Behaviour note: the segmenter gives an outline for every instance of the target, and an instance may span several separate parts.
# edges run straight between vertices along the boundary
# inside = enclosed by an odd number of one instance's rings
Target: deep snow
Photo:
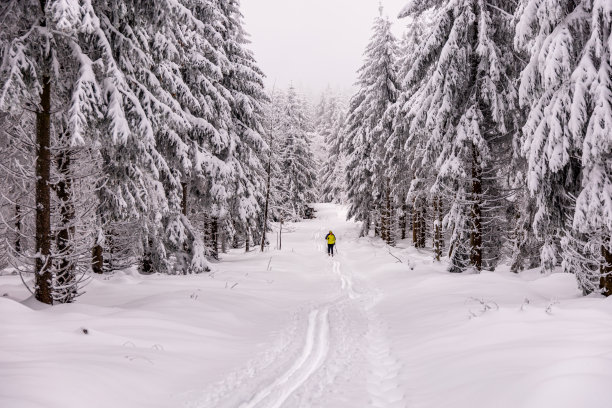
[[[186,277],[142,276],[132,271],[94,279],[77,304],[33,308],[17,276],[0,276],[0,408],[145,407],[301,407],[522,408],[610,407],[609,385],[612,380],[612,299],[580,296],[572,275],[559,274],[543,277],[531,270],[519,276],[504,271],[474,275],[454,275],[444,272],[444,265],[432,262],[430,252],[414,250],[406,242],[390,250],[378,239],[358,237],[359,225],[344,221],[345,210],[335,205],[318,205],[318,218],[290,226],[291,231],[283,236],[283,251],[242,253],[237,251],[226,255],[213,274]],[[333,259],[325,255],[324,235],[330,228],[337,234],[339,254]]]

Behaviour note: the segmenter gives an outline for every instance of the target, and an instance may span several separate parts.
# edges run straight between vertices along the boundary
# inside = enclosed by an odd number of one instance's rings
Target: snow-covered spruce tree
[[[365,61],[359,72],[358,91],[351,100],[346,125],[345,151],[347,156],[347,194],[350,205],[348,217],[363,222],[362,234],[366,236],[372,222],[381,226],[380,232],[383,239],[392,242],[392,204],[390,198],[390,183],[384,170],[384,157],[385,145],[391,133],[390,121],[382,121],[387,108],[396,101],[398,92],[396,72],[396,59],[397,47],[396,40],[392,34],[390,21],[382,16],[382,7],[380,16],[375,19],[372,36],[364,55]],[[380,220],[374,218],[373,214],[381,214]]]
[[[429,27],[406,79],[408,83],[419,82],[423,72],[431,72],[426,81],[419,86],[420,104],[415,110],[411,128],[424,128],[429,134],[425,148],[429,151],[438,151],[435,191],[446,195],[451,202],[451,207],[445,218],[445,225],[452,231],[450,245],[451,271],[461,272],[470,264],[477,270],[494,268],[501,255],[498,251],[500,235],[504,228],[497,221],[499,212],[505,205],[502,186],[504,164],[509,162],[515,112],[513,108],[514,91],[511,79],[515,65],[511,46],[513,5],[505,2],[486,2],[479,0],[464,0],[443,2],[435,1],[416,1],[407,6],[402,14],[416,16],[433,7],[437,9],[433,25]]]
[[[115,59],[116,55],[102,26],[103,9],[109,5],[105,2],[89,2],[79,3],[49,0],[37,3],[12,1],[3,9],[2,30],[3,58],[0,79],[0,108],[14,118],[26,111],[34,111],[34,115],[23,117],[23,128],[27,131],[35,132],[35,196],[34,215],[36,230],[35,245],[30,254],[24,254],[24,259],[33,259],[34,265],[36,299],[46,303],[52,303],[58,292],[67,288],[58,277],[57,268],[73,257],[75,246],[69,242],[54,241],[54,236],[63,241],[76,230],[73,194],[69,174],[77,174],[70,169],[81,166],[70,157],[76,148],[85,153],[90,163],[101,163],[108,180],[103,189],[109,192],[107,203],[135,213],[145,209],[148,199],[146,181],[155,177],[158,165],[163,164],[156,154],[154,142],[147,132],[148,119]],[[54,208],[58,209],[60,220],[59,232],[55,228]],[[121,177],[115,177],[107,171],[110,166],[116,168]],[[58,207],[54,207],[55,196],[62,204]],[[54,179],[54,161],[59,177]]]
[[[279,111],[276,107],[275,92],[273,91],[268,104],[264,106],[264,119],[263,123],[268,147],[268,153],[264,163],[265,179],[265,192],[260,233],[261,238],[260,243],[260,251],[263,252],[268,244],[268,233],[271,229],[270,222],[272,210],[273,190],[273,186],[272,182],[274,169],[278,168],[278,164],[276,160],[276,140],[279,121]]]
[[[311,142],[309,138],[310,129],[303,102],[293,87],[289,87],[282,113],[281,139],[279,145],[281,161],[280,165],[282,192],[285,196],[284,211],[293,221],[304,218],[308,203],[314,202],[316,198],[316,184],[317,169],[311,147]]]
[[[147,188],[158,195],[155,208],[150,208],[143,226],[145,255],[142,266],[144,271],[202,272],[207,269],[206,250],[201,234],[204,227],[216,226],[229,209],[227,188],[233,177],[233,167],[226,163],[233,147],[230,136],[231,120],[231,95],[222,83],[224,74],[230,67],[224,52],[220,26],[223,16],[215,2],[163,0],[152,4],[136,2],[115,5],[109,9],[103,22],[116,52],[123,56],[121,67],[139,97],[138,101],[150,118],[149,131],[158,146],[159,156],[166,164],[158,170],[160,182]],[[197,218],[203,214],[207,225],[198,227]],[[170,255],[178,261],[173,267]]]
[[[326,148],[327,148],[327,158],[321,168],[319,177],[321,185],[320,198],[322,202],[343,203],[346,201],[346,181],[345,172],[346,160],[341,148],[344,141],[344,126],[346,118],[345,108],[334,98],[327,109],[332,112],[326,116],[325,121],[321,121],[319,125],[319,133],[323,135]]]
[[[265,172],[263,163],[268,147],[263,137],[264,131],[263,124],[264,106],[269,101],[264,89],[263,74],[259,68],[252,53],[248,48],[247,34],[244,30],[239,0],[218,0],[224,17],[221,33],[224,39],[224,49],[229,62],[229,70],[224,74],[223,84],[232,96],[232,125],[230,136],[235,146],[235,152],[233,156],[236,176],[233,182],[230,216],[234,230],[245,238],[245,246],[248,251],[254,239],[258,238],[257,226],[260,216],[264,199],[263,194],[265,187]]]
[[[557,0],[545,3],[523,0],[517,12],[519,18],[515,40],[515,46],[529,56],[529,62],[521,74],[520,103],[528,112],[528,118],[523,130],[522,151],[528,161],[528,187],[536,199],[538,209],[534,222],[534,227],[537,237],[544,242],[541,258],[543,270],[548,271],[557,266],[561,258],[565,270],[576,274],[580,287],[587,293],[601,289],[607,295],[612,294],[611,261],[612,204],[610,200],[612,185],[611,139],[612,119],[612,52],[611,47],[612,5],[607,0],[589,0],[578,2]]]
[[[270,101],[265,107],[264,123],[266,139],[267,144],[269,148],[265,166],[266,182],[264,209],[262,216],[261,239],[261,251],[263,252],[269,243],[267,236],[268,232],[272,231],[272,221],[282,221],[290,218],[286,208],[283,205],[287,203],[286,196],[286,192],[283,187],[283,174],[281,168],[282,163],[281,148],[281,143],[283,139],[284,119],[284,113],[285,95],[281,92],[274,89],[269,97]]]
[[[392,122],[393,131],[385,144],[385,155],[386,171],[391,182],[391,193],[399,208],[400,238],[406,239],[408,227],[412,230],[412,236],[414,247],[424,247],[427,229],[426,214],[425,208],[428,201],[429,191],[435,179],[432,166],[423,164],[424,159],[436,159],[423,156],[427,152],[424,148],[426,132],[419,128],[410,131],[412,117],[410,110],[413,102],[418,106],[418,94],[414,94],[419,86],[427,77],[427,73],[422,73],[418,81],[408,82],[406,78],[412,66],[416,52],[422,42],[423,32],[423,18],[409,19],[406,33],[401,43],[398,65],[399,80],[402,85],[397,101],[388,108],[384,120]],[[434,242],[434,246],[441,249],[440,240]],[[440,251],[436,251],[436,258],[439,258]],[[434,200],[434,208],[437,208],[437,200]],[[437,227],[437,231],[441,234],[441,227]]]

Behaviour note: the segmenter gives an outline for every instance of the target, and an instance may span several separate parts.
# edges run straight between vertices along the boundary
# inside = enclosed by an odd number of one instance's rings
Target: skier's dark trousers
[[[329,231],[329,232],[325,238],[327,240],[328,248],[328,256],[334,256],[334,247],[336,242],[336,238],[332,232],[333,231]]]

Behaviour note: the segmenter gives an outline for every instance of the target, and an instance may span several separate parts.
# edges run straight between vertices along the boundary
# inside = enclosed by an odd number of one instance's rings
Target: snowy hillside
[[[581,296],[572,274],[544,276],[528,271],[518,275],[503,271],[470,275],[447,274],[443,264],[432,263],[429,251],[410,248],[402,242],[392,250],[379,239],[359,238],[360,224],[345,221],[345,208],[326,204],[317,206],[319,218],[295,224],[283,237],[283,249],[259,253],[232,252],[209,274],[192,276],[142,275],[130,270],[94,279],[76,305],[35,306],[17,276],[0,276],[0,406],[13,408],[140,407],[373,407],[456,408],[504,407],[609,408],[608,385],[612,376],[612,300]],[[324,253],[324,235],[331,229],[336,233],[338,254],[332,259]]]

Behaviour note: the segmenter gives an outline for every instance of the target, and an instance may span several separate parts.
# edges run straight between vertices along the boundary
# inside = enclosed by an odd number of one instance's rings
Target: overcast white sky
[[[328,86],[339,89],[350,89],[356,80],[356,70],[362,65],[362,55],[370,37],[373,20],[378,14],[379,0],[242,0],[241,4],[247,30],[251,36],[251,45],[260,66],[266,74],[268,86],[287,87],[291,82],[298,88],[314,96]],[[395,31],[398,37],[403,30],[404,22],[395,18],[409,0],[383,0],[384,13],[394,21]]]

